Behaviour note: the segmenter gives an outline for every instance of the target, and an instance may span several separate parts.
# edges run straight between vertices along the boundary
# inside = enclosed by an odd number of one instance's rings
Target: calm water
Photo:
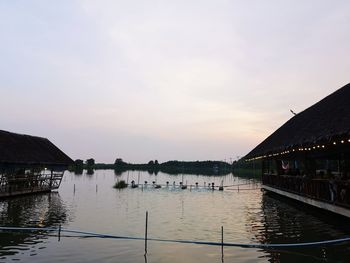
[[[212,191],[204,188],[182,190],[172,187],[172,182],[180,183],[182,177],[160,173],[156,176],[143,172],[139,174],[140,182],[146,181],[164,184],[170,182],[169,188],[153,189],[150,185],[146,188],[116,190],[111,187],[119,179],[138,180],[138,172],[132,172],[115,175],[113,171],[97,171],[92,175],[76,175],[66,172],[59,192],[2,200],[0,204],[0,224],[8,226],[57,226],[61,224],[65,228],[127,236],[140,237],[144,235],[145,212],[149,210],[149,237],[173,239],[202,240],[220,242],[221,225],[224,227],[224,242],[259,243],[280,243],[316,241],[350,236],[350,220],[340,219],[281,200],[260,191],[260,183],[254,179],[243,179],[231,175],[216,177],[185,175],[184,180],[191,184],[198,182],[201,187],[206,182],[213,182],[217,185],[223,180],[225,185],[241,185],[238,192],[236,186],[224,191]],[[222,262],[220,247],[197,245],[149,242],[147,258],[144,258],[144,241],[70,237],[63,236],[59,243],[57,237],[46,233],[10,233],[0,232],[0,262],[122,262]],[[323,247],[270,250],[224,247],[224,262],[311,262],[347,262],[350,257],[350,244],[342,244]]]

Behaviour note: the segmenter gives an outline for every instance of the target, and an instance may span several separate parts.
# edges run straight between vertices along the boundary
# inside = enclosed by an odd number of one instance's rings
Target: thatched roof
[[[346,139],[346,143],[350,145],[349,141],[350,137],[350,84],[348,84],[341,88],[292,118],[283,125],[252,150],[245,158],[248,159],[260,156],[265,156],[270,154],[284,151],[288,151],[288,149],[295,149],[299,147],[310,147],[319,143],[332,143],[333,140],[342,140]]]
[[[52,143],[48,139],[44,138],[26,135],[18,134],[0,130],[0,165],[44,165],[49,167],[52,166],[67,166],[73,162],[71,158],[69,157]]]

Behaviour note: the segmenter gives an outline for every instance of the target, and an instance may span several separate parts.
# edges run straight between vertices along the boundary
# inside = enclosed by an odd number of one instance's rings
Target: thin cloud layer
[[[101,162],[112,162],[117,156],[135,162],[145,162],[151,159],[163,161],[171,159],[210,159],[223,160],[243,155],[291,117],[290,109],[299,112],[349,82],[348,73],[350,66],[348,51],[350,44],[350,4],[346,1],[309,1],[305,2],[285,1],[267,1],[136,1],[62,1],[53,3],[45,1],[5,1],[0,3],[0,32],[2,36],[0,46],[2,81],[1,87],[2,101],[0,105],[1,129],[49,137],[73,158],[94,158]]]

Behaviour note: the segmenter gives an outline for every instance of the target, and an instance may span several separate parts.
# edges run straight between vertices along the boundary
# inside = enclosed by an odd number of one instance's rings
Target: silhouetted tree
[[[89,167],[93,167],[95,164],[95,160],[92,158],[86,160],[86,165]]]
[[[74,165],[73,170],[76,175],[81,175],[83,172],[84,167],[84,163],[83,160],[79,159],[77,159],[74,161]]]
[[[83,160],[79,159],[76,159],[74,162],[74,164],[76,168],[79,167],[83,167],[84,163]]]
[[[124,162],[122,158],[116,158],[115,162],[114,163],[114,171],[116,175],[121,175],[121,173],[127,169],[128,165],[126,162]]]
[[[116,165],[125,163],[124,162],[122,158],[116,158],[116,159],[114,163]]]

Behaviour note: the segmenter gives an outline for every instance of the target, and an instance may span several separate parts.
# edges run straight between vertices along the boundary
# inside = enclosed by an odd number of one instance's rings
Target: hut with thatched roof
[[[50,191],[59,188],[64,171],[74,161],[52,143],[48,139],[34,136],[18,134],[0,130],[0,197],[4,197],[25,194]]]
[[[290,197],[303,202],[338,213],[345,215],[350,217],[350,91],[350,83],[293,117],[268,137],[245,156],[247,162],[262,160],[262,173],[263,187],[267,190]]]

